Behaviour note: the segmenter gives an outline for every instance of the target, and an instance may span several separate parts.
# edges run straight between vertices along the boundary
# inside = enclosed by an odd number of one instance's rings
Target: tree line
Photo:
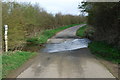
[[[79,5],[79,8],[82,9],[83,12],[87,12],[88,14],[87,19],[88,19],[87,23],[91,26],[94,27],[95,31],[93,35],[95,41],[103,41],[115,46],[120,47],[120,2],[98,2],[100,3],[96,2],[82,2],[82,5]]]
[[[69,15],[64,15],[60,13],[58,13],[55,15],[54,15],[50,13],[49,13],[42,8],[37,4],[34,5],[29,3],[25,3],[9,2],[2,2],[2,19],[3,19],[2,21],[3,25],[2,23],[3,29],[3,36],[4,34],[4,25],[8,24],[7,25],[9,26],[8,35],[8,46],[9,50],[14,50],[26,43],[26,38],[32,37],[37,35],[39,33],[46,29],[52,29],[62,26],[74,24],[80,24],[80,23],[85,21],[85,18],[81,16]],[[3,37],[3,49],[4,47],[4,35]]]

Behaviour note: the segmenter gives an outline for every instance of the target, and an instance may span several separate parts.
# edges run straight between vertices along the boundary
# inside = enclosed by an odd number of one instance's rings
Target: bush
[[[87,23],[93,27],[94,27],[96,31],[95,32],[94,37],[95,35],[94,40],[99,41],[105,41],[110,44],[113,44],[114,46],[118,46],[119,48],[120,44],[120,26],[119,28],[120,24],[120,2],[111,2],[113,3],[107,2],[100,2],[102,3],[98,2],[100,3],[96,2],[83,2],[81,6],[79,4],[79,8],[80,8],[84,11],[82,12],[86,12],[90,15],[87,16],[87,21],[88,19]]]
[[[92,27],[88,27],[85,29],[85,33],[84,33],[86,38],[88,38],[92,40],[93,40],[94,35],[95,31],[96,30]]]
[[[29,38],[26,40],[28,43],[37,44],[39,40],[37,37],[32,37],[34,38]]]

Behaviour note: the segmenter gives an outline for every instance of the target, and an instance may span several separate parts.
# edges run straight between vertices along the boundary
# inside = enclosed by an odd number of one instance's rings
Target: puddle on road
[[[82,48],[84,48],[88,47],[88,43],[92,42],[88,39],[86,38],[82,38],[84,39],[76,39],[68,41],[62,42],[63,43],[51,44],[46,44],[45,48],[42,50],[42,52],[51,53],[65,51],[74,50]]]

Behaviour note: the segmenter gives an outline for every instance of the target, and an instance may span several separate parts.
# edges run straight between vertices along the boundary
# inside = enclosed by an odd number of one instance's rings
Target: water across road
[[[87,48],[88,47],[88,43],[90,43],[90,40],[85,38],[83,39],[72,39],[68,41],[66,41],[59,43],[50,44],[46,44],[46,46],[43,50],[43,52],[51,53],[64,51],[75,50],[82,48]]]

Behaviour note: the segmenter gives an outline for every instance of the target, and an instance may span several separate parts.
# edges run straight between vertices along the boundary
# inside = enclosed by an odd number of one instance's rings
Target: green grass
[[[18,68],[27,61],[27,60],[36,55],[36,53],[26,52],[19,51],[15,52],[11,52],[3,53],[2,58],[2,62],[3,68],[2,73],[3,71],[2,76],[4,78],[12,71]]]
[[[27,39],[27,43],[28,42],[35,44],[43,44],[47,42],[47,40],[53,36],[58,32],[63,30],[74,26],[78,25],[80,24],[72,24],[74,25],[63,26],[65,27],[60,27],[56,29],[46,30],[39,35],[39,36]]]
[[[0,54],[0,80],[2,79],[2,54]]]
[[[112,46],[104,42],[95,42],[95,41],[91,43],[90,42],[89,47],[92,53],[100,58],[110,61],[114,63],[120,63],[120,50],[116,48],[115,48]]]
[[[102,42],[97,41],[93,41],[93,42],[89,44],[89,47],[92,53],[93,54],[102,59],[104,59],[110,61],[114,63],[120,63],[120,50],[118,50],[118,49],[113,47],[113,46],[110,45],[105,42],[100,41]],[[82,27],[77,31],[76,35],[83,38],[84,36],[85,38],[85,30],[89,27],[85,26],[83,27]]]
[[[85,35],[85,31],[87,27],[86,25],[82,27],[81,27],[77,30],[76,35],[80,37],[84,37]]]

